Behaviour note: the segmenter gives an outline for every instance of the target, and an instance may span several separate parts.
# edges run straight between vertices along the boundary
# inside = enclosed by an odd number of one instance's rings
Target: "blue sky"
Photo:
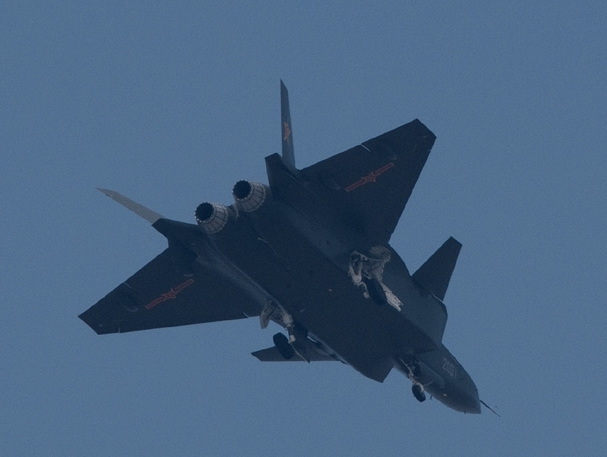
[[[0,324],[0,448],[1,455],[270,455],[564,455],[603,455],[607,440],[602,430],[607,402],[600,391],[607,377],[605,282],[607,275],[607,36],[604,31],[607,9],[603,2],[428,2],[305,2],[224,2],[13,2],[0,5],[0,201],[2,317]],[[271,345],[272,330],[261,331],[256,319],[99,337],[76,317],[164,249],[166,240],[141,220],[95,190],[95,186],[114,189],[173,219],[193,221],[193,210],[201,201],[231,202],[230,189],[238,179],[266,181],[263,157],[279,150],[279,78],[289,86],[297,163],[301,168],[419,117],[437,136],[436,144],[391,241],[413,271],[451,235],[464,244],[446,299],[449,315],[444,341],[475,380],[482,398],[502,415],[463,416],[432,400],[420,405],[411,395],[409,381],[395,372],[381,385],[340,364],[261,364],[249,352]]]

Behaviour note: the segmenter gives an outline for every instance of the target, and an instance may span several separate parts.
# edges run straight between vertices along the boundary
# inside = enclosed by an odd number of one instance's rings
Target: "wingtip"
[[[455,238],[452,236],[451,235],[447,241],[453,245],[460,248],[460,250],[462,246],[463,246],[461,242],[460,242]]]
[[[96,190],[100,191],[100,192],[109,197],[112,198],[112,196],[116,194],[117,193],[113,191],[108,189],[100,188],[97,187]]]

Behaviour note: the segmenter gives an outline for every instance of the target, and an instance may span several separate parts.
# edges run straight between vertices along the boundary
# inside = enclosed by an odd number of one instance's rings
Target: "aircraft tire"
[[[365,283],[370,297],[373,301],[379,305],[383,305],[387,303],[387,298],[384,290],[382,286],[377,279],[374,278],[370,279],[365,279]]]
[[[425,401],[426,397],[423,388],[420,384],[413,384],[412,389],[413,394],[418,401],[421,402]]]
[[[293,347],[289,343],[287,338],[283,333],[278,333],[273,336],[273,341],[277,349],[281,355],[286,361],[292,359],[295,354]]]

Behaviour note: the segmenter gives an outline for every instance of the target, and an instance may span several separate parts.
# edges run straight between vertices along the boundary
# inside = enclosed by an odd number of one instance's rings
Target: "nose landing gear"
[[[407,359],[400,359],[402,370],[407,376],[412,383],[412,392],[415,398],[420,402],[424,402],[426,398],[424,385],[420,382],[421,370],[420,364],[417,360],[413,358]]]

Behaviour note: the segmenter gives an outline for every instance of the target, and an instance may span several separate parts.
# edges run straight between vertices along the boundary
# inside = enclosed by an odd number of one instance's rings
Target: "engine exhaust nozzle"
[[[220,232],[224,228],[228,221],[229,217],[229,209],[223,205],[205,202],[198,206],[195,211],[195,217],[198,224],[204,233],[209,234],[215,234]]]
[[[270,193],[270,189],[265,185],[260,183],[241,180],[235,184],[232,192],[238,209],[247,212],[253,212],[259,209],[263,205]]]

